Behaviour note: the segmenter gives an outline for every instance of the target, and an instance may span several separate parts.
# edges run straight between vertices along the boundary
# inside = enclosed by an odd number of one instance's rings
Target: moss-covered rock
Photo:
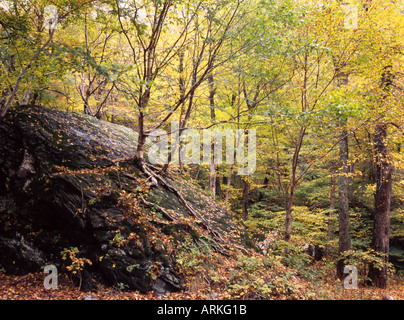
[[[55,264],[65,270],[76,270],[83,290],[93,289],[98,279],[108,284],[145,292],[154,289],[181,290],[183,281],[178,274],[175,261],[177,244],[182,239],[191,237],[197,242],[201,232],[206,232],[182,204],[177,195],[162,185],[150,185],[135,164],[128,160],[135,152],[137,136],[135,132],[127,128],[98,120],[88,116],[72,113],[67,113],[36,106],[22,106],[10,110],[0,127],[0,252],[0,265],[10,273],[38,271],[46,264]],[[248,242],[247,234],[230,213],[191,183],[176,178],[169,180],[183,195],[193,209],[206,219],[210,230],[222,234],[229,241],[242,246]],[[75,265],[71,258],[66,258],[66,252],[70,252],[82,263],[82,267]],[[168,219],[164,212],[170,213],[175,219]],[[207,231],[203,238],[211,236]],[[214,250],[215,240],[210,243]]]

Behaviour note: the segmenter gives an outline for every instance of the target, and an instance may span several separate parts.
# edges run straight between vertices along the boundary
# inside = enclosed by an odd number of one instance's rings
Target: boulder
[[[200,238],[201,223],[190,213],[198,212],[203,216],[205,235],[212,238],[212,249],[219,242],[213,241],[214,235],[227,233],[226,239],[241,247],[249,245],[248,235],[233,215],[197,187],[177,177],[163,177],[172,185],[171,189],[146,176],[131,159],[136,149],[137,134],[131,129],[99,120],[86,115],[64,112],[37,106],[20,106],[10,109],[0,126],[0,252],[0,265],[9,273],[20,274],[39,271],[47,264],[53,264],[65,270],[76,270],[75,277],[77,283],[85,291],[96,289],[98,282],[144,292],[155,290],[160,294],[183,289],[183,281],[176,266],[176,242],[182,242],[186,238],[196,239]],[[177,190],[190,205],[187,209],[173,188]],[[82,264],[74,265],[74,259]]]

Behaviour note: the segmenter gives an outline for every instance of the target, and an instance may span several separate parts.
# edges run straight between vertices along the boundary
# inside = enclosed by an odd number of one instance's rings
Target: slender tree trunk
[[[263,183],[263,188],[267,188],[269,185],[269,180],[268,176],[265,176]]]
[[[211,194],[212,194],[214,198],[216,194],[216,169],[214,161],[214,143],[212,143],[211,148],[212,155],[210,164],[209,169],[209,187]],[[215,111],[215,94],[216,90],[214,86],[214,78],[212,73],[208,76],[209,96],[209,102],[211,114],[211,119],[212,123],[214,123],[216,118]]]
[[[184,54],[182,51],[179,55],[179,82],[180,100],[183,101],[181,105],[180,112],[179,123],[182,123],[183,118],[185,110],[185,103],[184,99],[185,93],[185,89],[184,68]],[[179,142],[178,149],[178,154],[179,160],[178,158],[180,171],[182,173],[184,169],[184,167],[181,155],[182,151],[181,145]]]
[[[293,218],[292,213],[293,209],[293,205],[295,194],[296,189],[298,185],[299,181],[298,182],[297,172],[299,160],[299,156],[303,143],[304,138],[306,131],[306,127],[301,127],[300,130],[298,139],[295,145],[294,156],[293,154],[292,163],[291,174],[289,188],[289,192],[284,192],[285,198],[285,209],[286,213],[285,218],[285,227],[284,240],[289,242],[291,238],[291,225]]]
[[[249,193],[249,183],[244,178],[242,181],[242,219],[245,220],[247,219],[248,215],[248,211]]]
[[[24,105],[27,105],[31,99],[32,94],[33,94],[32,90],[27,90],[24,94],[22,101],[23,106]]]
[[[138,125],[139,127],[138,131],[139,135],[138,140],[138,144],[135,157],[137,161],[141,164],[145,163],[144,162],[144,149],[146,137],[144,130],[144,116],[142,111],[140,111],[138,117]]]
[[[149,100],[150,94],[150,93],[147,89],[146,91],[140,98],[140,109],[138,115],[138,143],[136,152],[135,156],[135,160],[141,168],[143,168],[144,162],[145,144],[147,136],[147,135],[145,131],[144,115],[144,111],[146,108]]]
[[[229,203],[230,189],[232,176],[233,170],[233,165],[231,164],[229,168],[229,172],[227,180],[226,191],[225,200],[225,204],[226,208],[229,208]]]
[[[339,255],[351,249],[349,214],[349,200],[348,196],[349,184],[349,180],[348,176],[349,170],[348,162],[349,156],[348,142],[347,121],[345,118],[343,124],[343,128],[340,133],[339,150],[339,170],[340,170],[338,178],[338,207],[339,229]],[[337,277],[342,280],[345,276],[344,271],[345,264],[344,259],[340,258],[337,263]]]
[[[216,172],[215,168],[214,159],[212,156],[209,167],[209,189],[213,197],[215,197],[216,193]]]
[[[290,241],[291,237],[291,223],[293,219],[292,212],[293,208],[294,194],[295,187],[291,188],[291,191],[287,200],[286,199],[285,207],[286,211],[285,220],[285,227],[284,240],[288,242]]]
[[[214,85],[214,77],[212,73],[208,76],[209,93],[209,100],[211,115],[211,120],[213,120],[214,121],[216,117],[215,110],[215,99],[216,89]]]
[[[348,178],[349,170],[349,150],[348,125],[348,117],[342,116],[339,121],[341,126],[339,138],[339,159],[338,164],[339,168],[338,181],[338,202],[339,240],[339,245],[338,252],[340,257],[344,252],[351,250],[350,226],[349,217],[349,176]],[[349,74],[343,71],[346,64],[338,59],[334,59],[334,63],[337,85],[340,88],[349,84]],[[337,277],[342,280],[345,277],[344,270],[345,265],[344,260],[341,256],[337,262],[336,270],[337,272]]]
[[[147,87],[144,92],[140,93],[139,100],[138,123],[138,142],[137,149],[135,155],[135,160],[142,170],[144,165],[145,159],[144,160],[145,152],[145,144],[147,136],[145,125],[145,117],[144,113],[148,105],[150,97],[150,87]]]
[[[86,101],[83,106],[83,110],[84,114],[93,116],[93,113],[88,103],[88,98],[86,98]]]
[[[229,208],[229,200],[231,183],[233,170],[234,165],[230,163],[228,176],[227,178],[226,185],[225,204],[226,208]],[[234,106],[237,97],[234,93],[231,98],[231,106]],[[238,102],[238,106],[237,110],[238,112],[238,116],[237,118],[239,123],[240,115],[240,111],[239,104]],[[240,94],[240,85],[239,87],[239,96]],[[234,152],[234,156],[235,158],[236,151]],[[239,124],[238,127],[239,129]]]
[[[334,170],[333,171],[331,175],[331,182],[330,199],[330,203],[328,217],[327,236],[327,240],[326,253],[328,256],[331,252],[332,247],[330,243],[334,238],[335,226],[335,212],[336,198],[335,194],[336,190],[336,178]]]
[[[198,165],[197,173],[196,174],[194,180],[198,180],[201,167],[201,165]]]

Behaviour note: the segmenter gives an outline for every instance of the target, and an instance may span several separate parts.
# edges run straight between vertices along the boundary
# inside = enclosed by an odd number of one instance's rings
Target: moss
[[[176,223],[176,224],[172,223],[163,227],[161,231],[165,234],[171,236],[172,236],[173,239],[175,243],[182,243],[187,239],[190,237],[195,240],[199,240],[199,234],[193,229],[189,226],[185,224],[180,223]]]

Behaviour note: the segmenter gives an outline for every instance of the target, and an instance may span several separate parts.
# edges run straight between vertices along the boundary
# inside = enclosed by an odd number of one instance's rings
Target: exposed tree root
[[[180,202],[189,213],[193,217],[196,219],[196,223],[209,232],[212,236],[212,240],[215,244],[216,250],[224,255],[228,255],[228,253],[231,249],[235,245],[228,242],[223,236],[211,228],[210,224],[198,211],[193,208],[183,196],[180,191],[170,184],[162,175],[155,172],[156,168],[147,164],[143,162],[140,169],[149,177],[152,177],[157,180],[159,184],[160,184],[176,195]],[[162,208],[158,209],[166,216],[167,212],[163,212],[161,209],[165,210]]]
[[[215,249],[222,254],[228,256],[230,251],[235,248],[244,252],[247,253],[246,249],[233,243],[231,243],[218,232],[211,228],[210,223],[196,210],[191,206],[178,189],[168,182],[163,176],[167,176],[167,173],[162,172],[160,169],[143,161],[135,158],[123,158],[115,161],[112,165],[118,165],[123,162],[134,162],[141,171],[147,177],[145,182],[151,180],[153,185],[159,184],[170,191],[175,194],[179,201],[191,216],[195,218],[197,224],[207,231],[212,236],[211,240],[215,245]],[[142,197],[140,198],[145,206],[157,208],[162,213],[164,217],[173,222],[177,221],[178,217],[175,217],[162,207],[148,201]],[[126,176],[138,182],[140,181],[132,176],[126,174]]]
[[[164,217],[171,221],[177,221],[177,218],[172,216],[167,210],[158,205],[154,203],[152,203],[144,199],[145,198],[141,196],[140,198],[142,202],[142,203],[151,208],[156,208],[162,213]]]

